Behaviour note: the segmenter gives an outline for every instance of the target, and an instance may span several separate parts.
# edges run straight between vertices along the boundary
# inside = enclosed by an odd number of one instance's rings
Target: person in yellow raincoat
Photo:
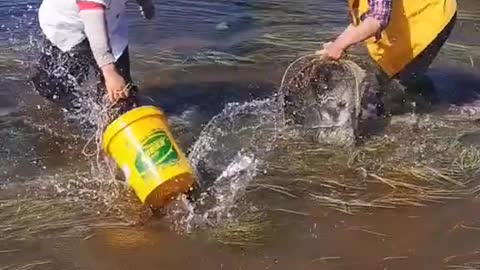
[[[348,0],[352,23],[332,42],[326,43],[322,50],[316,52],[319,54],[337,60],[341,58],[348,48],[361,42],[365,42],[370,56],[380,68],[384,76],[391,80],[396,80],[406,89],[414,88],[417,83],[423,79],[425,73],[450,35],[456,21],[457,7],[457,0]]]

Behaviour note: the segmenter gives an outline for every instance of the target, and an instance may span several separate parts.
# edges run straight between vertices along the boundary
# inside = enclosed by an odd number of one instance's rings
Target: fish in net
[[[317,55],[307,55],[296,60],[285,71],[277,97],[283,104],[283,113],[284,125],[299,131],[302,137],[310,138],[321,143],[340,145],[353,145],[358,134],[358,125],[362,114],[363,96],[369,86],[367,78],[367,72],[354,62],[350,60],[334,61],[321,58]]]

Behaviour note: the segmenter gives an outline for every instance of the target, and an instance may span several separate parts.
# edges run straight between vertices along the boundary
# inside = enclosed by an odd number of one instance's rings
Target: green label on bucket
[[[158,131],[153,134],[145,140],[142,144],[142,148],[137,154],[135,165],[137,170],[141,176],[144,176],[148,171],[152,170],[156,170],[156,168],[174,163],[178,161],[178,154],[167,135],[164,131]]]

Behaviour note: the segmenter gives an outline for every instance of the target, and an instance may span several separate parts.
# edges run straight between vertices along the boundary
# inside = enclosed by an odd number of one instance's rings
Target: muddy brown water
[[[32,91],[24,75],[35,58],[34,40],[36,36],[35,1],[0,1],[0,128],[0,269],[309,269],[480,269],[480,221],[478,214],[479,201],[476,192],[466,194],[455,200],[443,200],[420,207],[400,206],[393,209],[363,208],[353,214],[342,213],[289,189],[287,194],[265,190],[249,193],[238,201],[267,214],[259,219],[270,223],[264,229],[234,237],[214,237],[214,230],[193,230],[190,234],[175,228],[174,216],[144,216],[134,197],[122,186],[107,183],[92,171],[90,160],[80,154],[85,141],[75,127],[68,126],[61,111],[39,99]],[[340,30],[346,19],[344,1],[276,1],[157,1],[158,17],[154,22],[147,22],[138,17],[134,6],[130,8],[133,74],[142,89],[144,102],[162,106],[171,117],[176,136],[186,150],[197,141],[204,126],[230,102],[242,102],[269,97],[277,86],[285,67],[298,56],[313,50]],[[451,38],[429,72],[443,101],[425,115],[400,114],[386,122],[372,124],[358,149],[388,138],[396,146],[381,153],[366,156],[382,159],[379,164],[401,164],[434,163],[442,158],[442,143],[455,141],[465,146],[480,147],[478,126],[479,108],[477,94],[480,89],[480,7],[476,0],[461,0],[459,21]],[[349,177],[349,168],[323,151],[321,146],[286,141],[265,160],[266,164],[251,181],[255,183],[283,183],[295,179],[315,181],[319,176],[337,180],[351,177],[362,181],[359,173]],[[479,185],[480,180],[474,177],[471,187]]]

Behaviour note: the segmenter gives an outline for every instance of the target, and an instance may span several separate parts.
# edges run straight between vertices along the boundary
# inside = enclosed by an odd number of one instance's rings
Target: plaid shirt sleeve
[[[369,4],[369,11],[362,17],[362,21],[368,17],[374,18],[380,22],[381,28],[382,30],[386,28],[390,20],[392,8],[392,0],[368,0]]]

